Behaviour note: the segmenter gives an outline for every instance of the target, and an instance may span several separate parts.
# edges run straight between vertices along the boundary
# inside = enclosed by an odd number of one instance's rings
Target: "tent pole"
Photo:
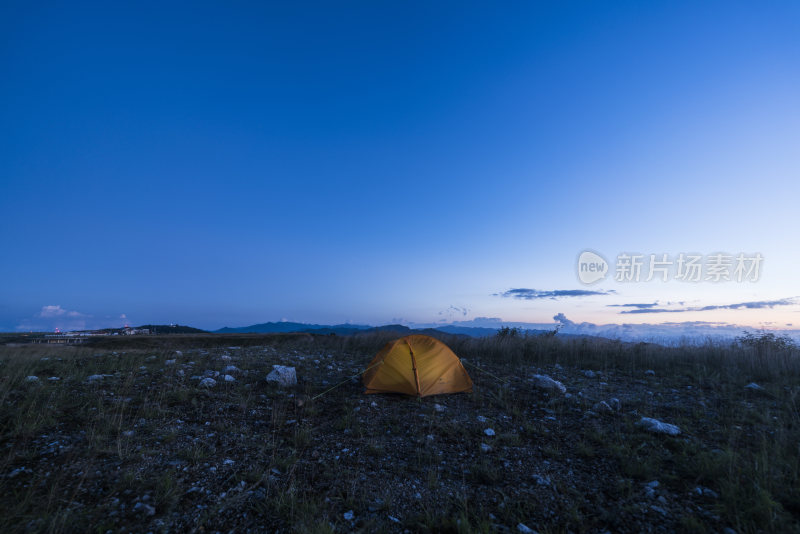
[[[417,391],[418,395],[418,399],[421,399],[421,390],[414,352],[407,338],[406,342],[409,348],[410,353],[412,361],[412,366],[414,373]]]

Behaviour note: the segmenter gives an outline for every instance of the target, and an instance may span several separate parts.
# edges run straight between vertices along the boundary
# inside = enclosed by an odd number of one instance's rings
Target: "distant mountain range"
[[[498,328],[478,327],[470,327],[451,325],[445,325],[438,327],[413,329],[403,325],[395,324],[372,327],[374,326],[349,324],[329,325],[310,324],[293,322],[270,322],[241,327],[225,327],[213,332],[216,333],[287,333],[294,332],[320,334],[353,335],[379,331],[391,331],[405,334],[418,333],[433,333],[442,332],[455,335],[464,335],[472,337],[488,337],[497,333]],[[546,330],[526,330],[532,334],[546,333]]]

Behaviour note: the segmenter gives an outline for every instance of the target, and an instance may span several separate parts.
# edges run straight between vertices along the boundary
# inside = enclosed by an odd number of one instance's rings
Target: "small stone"
[[[208,377],[204,377],[198,384],[200,388],[201,387],[210,388],[215,386],[217,382],[212,378]]]
[[[530,528],[526,525],[522,523],[518,523],[517,528],[517,529],[520,533],[527,534],[536,534],[537,531],[534,530]]]
[[[637,426],[641,427],[648,431],[656,433],[660,433],[674,436],[680,434],[680,430],[678,426],[667,423],[665,423],[655,419],[646,417],[642,417],[638,423],[637,421]]]
[[[617,398],[612,398],[610,399],[609,399],[608,403],[613,410],[619,412],[621,409],[621,403],[619,399]]]
[[[646,370],[644,374],[648,376],[655,376],[655,371],[653,370]]]
[[[584,371],[583,372],[584,376],[588,378],[594,378],[596,377],[596,373],[594,371],[590,370],[586,370]]]
[[[614,411],[609,404],[605,401],[601,401],[593,405],[592,410],[598,413],[611,413]]]
[[[492,447],[490,445],[483,443],[481,443],[481,451],[485,453],[487,453],[492,451]]]
[[[87,378],[87,382],[93,382],[101,380],[105,377],[104,376],[100,374],[95,374],[88,377]]]
[[[495,435],[495,431],[493,429],[489,428],[488,428],[484,430],[484,433],[485,435],[490,437]]]
[[[127,430],[122,432],[123,436],[128,437],[132,437],[135,435],[135,431],[131,430]]]
[[[234,460],[230,459],[226,459],[223,461],[223,465],[232,465],[236,462]]]
[[[752,382],[743,387],[755,391],[764,391],[764,388],[756,383]]]
[[[228,374],[225,374],[223,378],[225,382],[235,382],[236,380],[234,377]]]
[[[168,366],[177,364],[175,359],[168,359],[163,363]]]
[[[285,387],[296,385],[297,381],[296,371],[294,367],[291,367],[279,365],[273,365],[273,369],[265,379],[269,382],[274,382]]]
[[[224,368],[223,372],[228,373],[236,372],[240,372],[240,370],[237,366],[233,365],[229,365]]]
[[[134,511],[140,511],[144,512],[147,516],[151,516],[155,515],[156,511],[154,507],[150,505],[138,501],[134,507]]]
[[[557,381],[546,375],[537,375],[532,376],[532,382],[537,388],[562,394],[566,393],[566,388],[561,382]]]
[[[487,419],[485,416],[479,415],[476,417],[477,421],[482,423],[487,421]]]
[[[49,376],[48,381],[54,382],[59,381],[60,381],[60,377],[54,376],[50,377]]]
[[[22,473],[26,471],[26,467],[21,467],[16,469],[15,469],[8,474],[7,477],[9,478],[13,478]]]
[[[349,510],[343,514],[344,519],[347,521],[351,521],[355,518],[353,510]]]
[[[434,404],[434,406],[433,407],[436,412],[443,412],[445,411],[445,407],[439,404]]]
[[[40,378],[37,376],[30,375],[32,376],[27,376],[26,379],[27,382],[39,382]]]

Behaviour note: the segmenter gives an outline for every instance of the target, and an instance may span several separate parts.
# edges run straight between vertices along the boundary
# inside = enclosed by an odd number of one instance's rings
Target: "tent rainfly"
[[[448,393],[471,392],[473,383],[458,357],[441,341],[425,335],[411,335],[387,343],[378,353],[367,368],[363,375],[363,381],[366,388],[365,393],[401,393],[420,397]]]

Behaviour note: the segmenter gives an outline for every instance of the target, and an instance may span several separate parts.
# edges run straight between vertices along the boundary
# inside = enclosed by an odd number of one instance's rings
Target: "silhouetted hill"
[[[181,334],[204,333],[209,333],[205,330],[204,330],[188,326],[178,325],[149,325],[136,326],[137,329],[149,329],[152,334]]]
[[[328,334],[333,333],[342,335],[346,335],[373,328],[369,326],[345,324],[337,325],[326,325],[310,324],[291,322],[270,322],[241,327],[225,327],[213,332],[216,333],[287,333],[296,332],[309,333]]]

